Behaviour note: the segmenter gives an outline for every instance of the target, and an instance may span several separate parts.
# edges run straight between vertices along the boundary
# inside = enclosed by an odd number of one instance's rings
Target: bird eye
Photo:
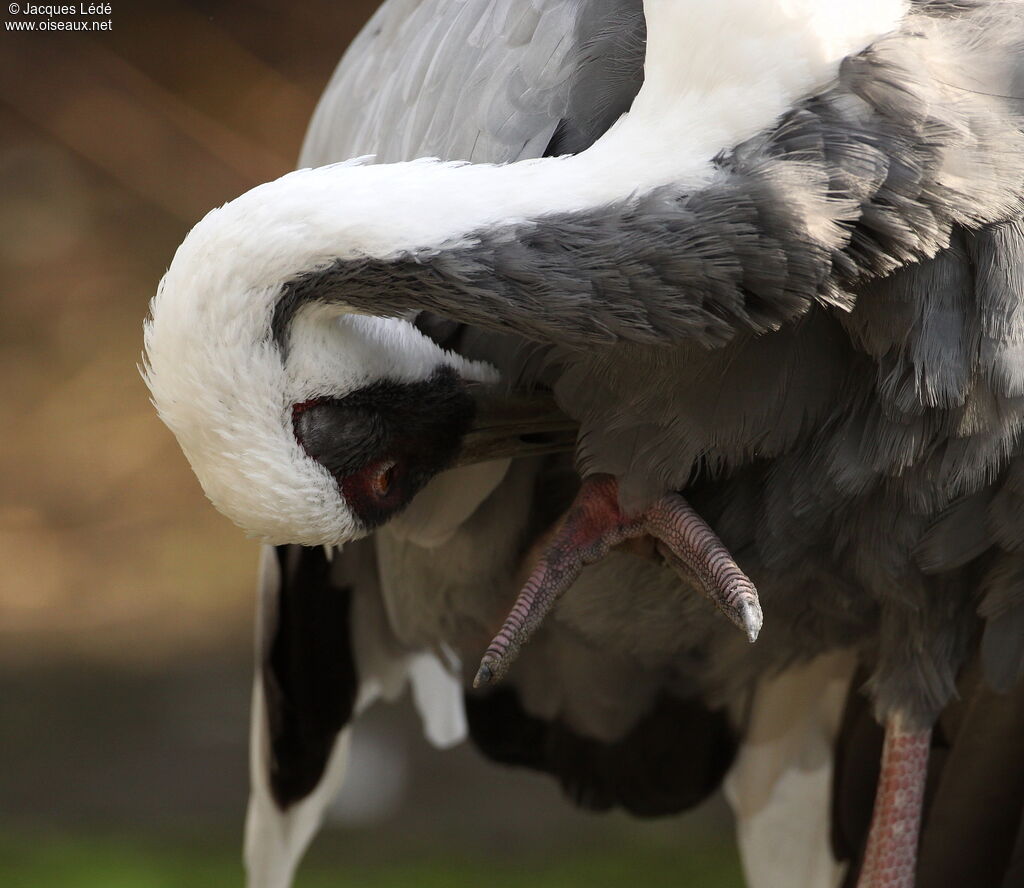
[[[371,487],[374,493],[379,497],[385,497],[390,491],[395,477],[396,465],[392,460],[381,464],[371,477]]]

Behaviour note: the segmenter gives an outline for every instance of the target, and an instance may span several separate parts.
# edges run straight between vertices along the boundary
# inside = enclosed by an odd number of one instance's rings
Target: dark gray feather
[[[379,313],[423,309],[486,327],[515,330],[526,337],[576,347],[627,340],[655,344],[689,339],[712,347],[726,342],[739,330],[765,332],[804,314],[813,303],[850,307],[852,286],[947,249],[955,225],[971,228],[1015,218],[1021,212],[1024,175],[1024,102],[1002,98],[1019,78],[1024,16],[1018,4],[992,5],[938,22],[939,34],[923,38],[910,19],[903,33],[845,61],[835,86],[787,114],[776,128],[740,146],[721,160],[714,183],[689,194],[670,186],[587,213],[547,217],[500,230],[472,232],[472,246],[382,261],[345,262],[303,277],[290,286]],[[961,90],[952,102],[949,82],[935,70],[986,84],[986,92]]]

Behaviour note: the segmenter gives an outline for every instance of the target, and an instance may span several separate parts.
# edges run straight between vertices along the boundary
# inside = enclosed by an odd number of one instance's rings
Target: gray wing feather
[[[295,285],[380,313],[400,313],[417,308],[493,329],[509,330],[536,341],[587,349],[624,340],[648,344],[691,342],[718,348],[741,331],[769,332],[805,316],[813,304],[851,308],[858,287],[947,250],[957,226],[970,230],[1019,217],[1024,204],[1024,103],[1013,98],[1024,75],[1024,5],[989,3],[941,18],[927,39],[913,29],[917,17],[910,17],[902,31],[843,63],[834,86],[795,107],[774,127],[718,158],[718,173],[708,185],[691,191],[674,183],[588,211],[544,216],[518,224],[475,231],[465,245],[423,255],[412,253],[387,260],[347,263],[299,279]],[[935,381],[935,398],[955,397],[959,379],[940,372]],[[935,323],[949,323],[959,309],[955,302],[934,312]]]
[[[478,162],[508,162],[542,155],[569,107],[569,91],[579,64],[579,21],[582,4],[577,0],[392,0],[381,7],[344,56],[320,101],[299,159],[302,166],[315,166],[372,153],[379,162],[392,162],[427,156]]]

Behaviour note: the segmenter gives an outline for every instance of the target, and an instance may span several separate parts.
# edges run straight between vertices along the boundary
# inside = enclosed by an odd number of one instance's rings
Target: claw
[[[659,541],[658,548],[665,560],[684,576],[688,573],[696,576],[709,599],[747,636],[751,643],[756,641],[763,623],[763,616],[756,589],[739,567],[720,539],[685,499],[677,494],[668,494],[656,503],[647,514],[646,526],[649,533]]]
[[[738,619],[734,621],[745,633],[751,645],[756,642],[760,631],[763,625],[763,613],[758,601],[743,601],[739,608]]]
[[[627,518],[618,507],[618,484],[611,476],[595,476],[585,480],[566,516],[528,579],[504,623],[484,654],[473,684],[475,688],[501,679],[519,651],[560,597],[572,585],[584,567],[602,559],[614,545],[647,534],[658,540],[658,548],[668,563],[685,576],[696,576],[712,602],[754,642],[757,638],[764,619],[755,588],[711,528],[679,494],[667,494],[644,513]]]

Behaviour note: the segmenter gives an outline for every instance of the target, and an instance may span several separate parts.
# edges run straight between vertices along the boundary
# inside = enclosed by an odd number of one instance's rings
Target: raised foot
[[[754,642],[764,620],[755,588],[712,529],[679,494],[667,494],[643,514],[625,516],[618,506],[618,484],[611,476],[596,476],[586,479],[553,538],[535,566],[499,632],[488,647],[474,681],[476,687],[501,679],[522,647],[560,597],[571,586],[585,566],[601,560],[613,546],[647,534],[657,541],[658,550],[669,564],[686,577],[695,576],[712,602]]]

